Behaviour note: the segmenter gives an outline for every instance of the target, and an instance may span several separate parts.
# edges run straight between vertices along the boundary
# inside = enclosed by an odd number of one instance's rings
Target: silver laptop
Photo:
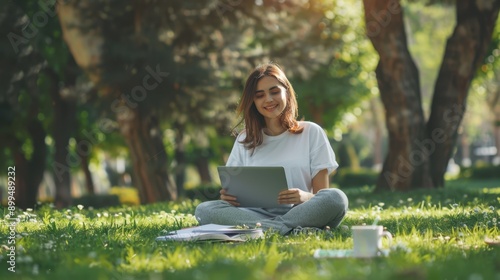
[[[278,193],[289,188],[288,187],[285,172],[283,167],[275,166],[270,167],[258,166],[217,166],[222,188],[227,189],[227,193],[237,197],[237,202],[240,203],[240,207],[278,208],[283,207],[290,207],[290,204],[278,204]]]

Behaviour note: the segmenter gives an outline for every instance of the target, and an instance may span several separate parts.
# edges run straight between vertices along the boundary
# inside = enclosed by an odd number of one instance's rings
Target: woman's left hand
[[[291,189],[285,190],[279,193],[278,198],[278,203],[281,204],[300,204],[307,201],[312,198],[314,194],[295,188]]]

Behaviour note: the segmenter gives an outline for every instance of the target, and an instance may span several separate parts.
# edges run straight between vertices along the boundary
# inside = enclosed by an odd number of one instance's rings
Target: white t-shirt
[[[315,123],[302,121],[298,123],[305,129],[299,134],[293,134],[287,131],[277,136],[271,136],[264,134],[263,143],[255,149],[252,155],[252,151],[245,148],[244,144],[240,143],[245,137],[245,132],[242,132],[237,138],[227,162],[226,166],[283,166],[285,170],[288,188],[297,188],[307,191],[312,192],[312,179],[320,170],[327,169],[329,174],[338,167],[333,150],[323,129]]]

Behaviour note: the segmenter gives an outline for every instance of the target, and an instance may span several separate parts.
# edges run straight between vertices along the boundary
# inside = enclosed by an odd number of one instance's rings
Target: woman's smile
[[[281,115],[287,104],[287,95],[286,88],[275,78],[271,76],[265,76],[259,80],[256,91],[254,97],[254,103],[257,109],[261,115],[263,115],[266,120],[266,123],[274,119],[276,119]]]

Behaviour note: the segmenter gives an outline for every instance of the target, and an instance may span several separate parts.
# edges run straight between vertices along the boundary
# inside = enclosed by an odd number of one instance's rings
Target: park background
[[[0,209],[0,279],[384,279],[500,279],[499,79],[500,33],[498,17],[500,0],[210,0],[206,1],[29,0],[0,2],[0,171],[3,205]],[[340,227],[283,236],[268,230],[263,238],[240,243],[198,242],[155,242],[156,237],[177,229],[198,225],[193,213],[199,202],[218,197],[216,166],[224,163],[234,141],[231,131],[237,120],[235,113],[245,77],[255,65],[272,60],[282,65],[298,93],[299,116],[324,126],[341,167],[331,178],[332,186],[341,188],[349,198],[349,209]],[[368,259],[314,259],[315,249],[348,250],[353,248],[351,225],[379,224],[394,235],[393,243],[382,242],[389,251],[388,257]]]
[[[57,209],[77,204],[100,206],[116,204],[116,194],[123,203],[136,204],[190,198],[216,198],[219,182],[215,167],[224,164],[234,141],[232,129],[237,122],[235,110],[247,75],[258,63],[273,61],[283,66],[298,94],[299,117],[318,123],[326,130],[341,166],[330,182],[341,188],[357,185],[376,186],[376,190],[405,190],[444,187],[446,178],[478,176],[482,178],[500,176],[500,94],[498,1],[458,1],[378,1],[334,0],[326,1],[112,1],[30,1],[2,3],[0,23],[2,37],[0,64],[0,170],[15,165],[16,203],[19,208],[34,208],[37,202],[54,203]],[[7,201],[7,174],[1,174],[2,200]]]

